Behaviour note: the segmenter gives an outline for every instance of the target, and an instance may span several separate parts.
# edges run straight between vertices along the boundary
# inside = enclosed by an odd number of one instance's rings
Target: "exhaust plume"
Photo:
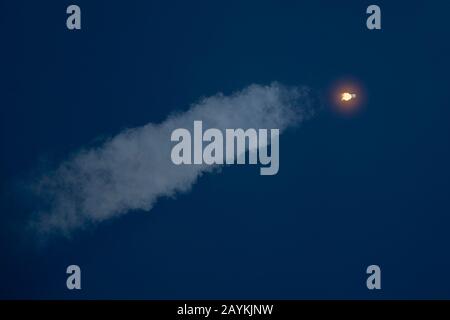
[[[281,132],[288,127],[295,126],[312,116],[314,112],[314,102],[308,89],[299,87],[287,87],[276,83],[267,86],[253,85],[228,96],[219,94],[203,99],[192,105],[188,111],[172,115],[160,124],[149,123],[144,126],[125,130],[94,148],[81,150],[60,165],[53,171],[40,176],[33,185],[33,192],[42,205],[40,209],[34,212],[31,224],[40,233],[58,232],[68,235],[71,231],[122,215],[131,210],[151,210],[159,197],[171,197],[180,192],[187,192],[202,174],[211,171],[218,166],[200,165],[173,165],[170,156],[173,144],[170,140],[171,132],[177,128],[191,128],[194,120],[202,120],[205,127],[211,127],[223,130],[227,128],[278,128]]]

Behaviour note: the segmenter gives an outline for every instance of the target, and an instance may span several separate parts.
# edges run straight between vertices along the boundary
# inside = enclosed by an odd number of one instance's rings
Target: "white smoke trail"
[[[60,165],[57,169],[39,178],[33,189],[35,194],[45,204],[45,208],[35,212],[31,224],[40,232],[60,232],[68,234],[75,229],[118,216],[130,210],[150,210],[159,197],[172,196],[179,192],[187,192],[201,174],[211,171],[213,167],[205,165],[185,165],[177,166],[172,163],[170,155],[173,144],[170,140],[171,132],[177,128],[192,128],[193,120],[202,120],[205,129],[211,127],[220,129],[233,128],[278,128],[281,132],[288,127],[297,125],[313,114],[313,101],[307,88],[287,87],[274,83],[269,86],[252,85],[241,91],[228,96],[220,94],[204,99],[194,105],[186,112],[170,116],[167,120],[159,124],[150,123],[144,126],[126,130],[108,140],[98,147],[80,151],[74,156]]]

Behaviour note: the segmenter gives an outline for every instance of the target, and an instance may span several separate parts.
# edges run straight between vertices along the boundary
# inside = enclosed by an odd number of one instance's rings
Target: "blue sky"
[[[66,7],[73,2],[59,1],[1,1],[0,8],[1,61],[0,156],[0,298],[42,298],[113,298],[136,299],[210,298],[448,298],[450,282],[448,244],[450,173],[450,121],[448,81],[450,48],[446,16],[450,5],[435,1],[376,1],[382,11],[382,31],[369,31],[365,26],[367,1],[163,1],[75,1],[82,9],[82,30],[73,32],[65,29]],[[117,134],[125,129],[163,121],[170,113],[187,109],[200,98],[222,92],[226,95],[254,83],[269,84],[274,80],[287,85],[306,85],[325,97],[334,83],[347,76],[358,80],[368,93],[364,110],[355,117],[339,117],[326,106],[322,113],[298,129],[287,130],[280,139],[280,171],[276,176],[261,177],[256,166],[228,166],[221,173],[202,176],[190,192],[159,201],[150,212],[137,211],[105,222],[92,229],[75,232],[70,239],[55,237],[42,244],[26,226],[38,204],[24,193],[20,186],[53,167],[81,148],[94,145],[99,139]],[[365,268],[372,263],[382,268],[382,291],[367,291]],[[66,290],[66,266],[77,263],[82,269],[82,291]]]

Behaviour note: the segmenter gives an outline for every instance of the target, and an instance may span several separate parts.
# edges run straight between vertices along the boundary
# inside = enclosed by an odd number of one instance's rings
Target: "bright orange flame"
[[[340,80],[334,83],[332,88],[330,88],[330,99],[331,105],[335,112],[341,115],[348,116],[352,116],[360,112],[365,105],[366,97],[365,91],[363,87],[360,83],[355,80],[349,79],[343,79],[345,80]]]
[[[356,94],[347,92],[345,92],[341,94],[341,101],[350,101],[352,99],[356,98]]]

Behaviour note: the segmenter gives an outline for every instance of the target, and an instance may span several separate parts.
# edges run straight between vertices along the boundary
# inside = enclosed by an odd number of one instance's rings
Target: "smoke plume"
[[[62,163],[54,170],[39,177],[33,187],[34,195],[38,197],[42,206],[33,215],[32,224],[40,233],[57,232],[68,234],[75,229],[82,228],[126,213],[131,210],[151,210],[159,197],[169,197],[181,192],[187,192],[202,174],[214,170],[214,166],[202,165],[173,165],[170,156],[173,144],[170,140],[171,132],[177,128],[192,128],[194,120],[202,120],[204,128],[212,127],[224,130],[228,128],[279,128],[280,132],[289,127],[298,125],[313,114],[314,102],[307,88],[289,87],[274,83],[268,86],[253,85],[228,96],[219,94],[203,99],[192,105],[187,112],[170,115],[164,122],[157,124],[149,123],[141,127],[128,129],[105,141],[97,147],[78,151],[74,156]]]

